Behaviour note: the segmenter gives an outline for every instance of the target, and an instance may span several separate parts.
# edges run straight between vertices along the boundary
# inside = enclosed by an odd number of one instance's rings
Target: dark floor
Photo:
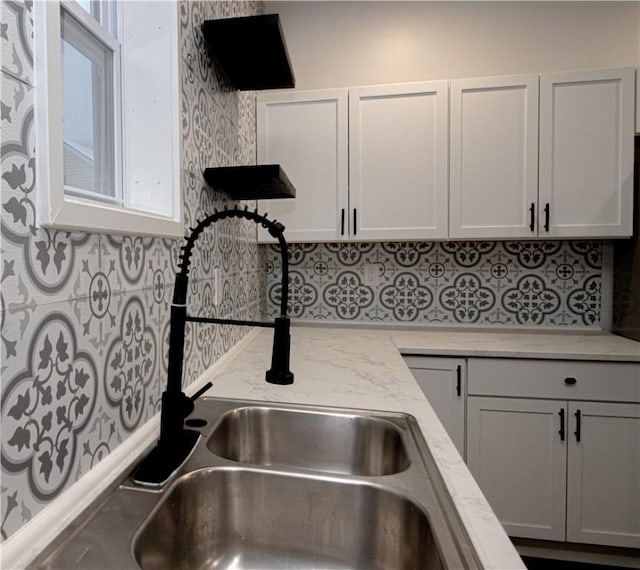
[[[540,558],[522,557],[528,570],[613,570],[619,567],[608,566],[596,564],[590,564]]]

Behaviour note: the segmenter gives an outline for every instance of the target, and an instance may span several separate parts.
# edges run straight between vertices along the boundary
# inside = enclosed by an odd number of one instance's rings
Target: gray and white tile
[[[550,326],[600,328],[602,267],[602,244],[598,242],[472,242],[430,243],[403,243],[315,244],[289,244],[290,275],[289,310],[292,317],[304,319],[324,319],[418,323],[432,325],[473,325]],[[274,246],[261,246],[265,267],[267,314],[277,314],[281,292],[279,249]],[[366,281],[372,267],[376,276],[373,282]]]
[[[27,2],[19,0],[13,1],[8,0],[1,3],[0,33],[1,51],[1,67],[2,71],[18,79],[29,86],[34,84],[33,71],[33,2]]]
[[[3,424],[1,508],[3,512],[1,540],[5,540],[126,439],[129,434],[159,410],[160,395],[166,381],[170,305],[181,240],[131,235],[102,235],[45,230],[38,227],[35,172],[39,162],[35,150],[32,74],[32,3],[2,2],[1,38],[2,44],[2,186],[0,217],[2,228],[1,294],[0,298],[3,417],[10,418]],[[218,69],[213,68],[198,26],[207,18],[256,13],[264,9],[260,2],[185,2],[179,4],[182,119],[182,185],[186,223],[190,225],[214,209],[234,205],[229,198],[207,187],[202,176],[204,167],[255,161],[253,122],[248,110],[255,94],[236,95]],[[210,305],[212,270],[220,268],[220,311],[230,316],[258,315],[260,272],[255,272],[255,229],[236,220],[220,228],[216,224],[198,248],[198,258],[191,271],[193,302]],[[186,326],[184,385],[192,382],[247,332],[242,327]]]

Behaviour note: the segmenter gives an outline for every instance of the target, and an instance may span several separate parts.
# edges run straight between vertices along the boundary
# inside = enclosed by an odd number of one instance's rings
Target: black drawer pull
[[[344,236],[345,232],[345,210],[343,207],[341,210],[341,236]]]
[[[581,440],[581,411],[577,410],[574,415],[575,415],[576,421],[576,430],[574,433],[576,437],[576,442],[580,442]]]
[[[564,383],[568,385],[574,385],[577,383],[577,379],[573,377],[568,377],[564,379]]]
[[[561,441],[565,441],[565,411],[563,407],[559,412],[560,420],[560,429],[558,433],[559,433]]]
[[[462,378],[461,380],[462,373],[462,369],[461,365],[458,365],[456,370],[457,378],[456,390],[457,396],[461,396],[461,391],[462,387],[461,384]]]
[[[357,233],[357,209],[354,208],[353,211],[353,235],[356,235]]]

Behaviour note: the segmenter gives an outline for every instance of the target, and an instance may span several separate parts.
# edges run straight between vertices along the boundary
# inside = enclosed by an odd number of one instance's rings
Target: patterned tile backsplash
[[[602,267],[602,244],[598,242],[490,242],[306,244],[290,244],[290,314],[292,318],[397,322],[430,325],[466,326],[472,325],[543,326],[600,328]],[[261,246],[266,269],[266,314],[277,315],[281,291],[278,279],[281,265],[277,247]]]
[[[2,437],[0,505],[0,537],[4,541],[89,470],[157,412],[166,376],[170,302],[180,240],[124,235],[102,235],[48,230],[37,227],[35,174],[39,157],[35,154],[34,126],[33,23],[33,2],[3,1],[0,40],[2,44],[1,143],[1,339]],[[186,226],[229,201],[206,187],[201,174],[205,166],[255,164],[255,93],[240,93],[231,89],[220,71],[211,63],[199,26],[204,19],[262,13],[262,2],[234,1],[184,1],[179,3],[182,124],[182,185]],[[236,220],[217,224],[203,234],[194,256],[189,304],[191,312],[238,318],[259,318],[260,290],[264,278],[259,263],[255,224]],[[193,381],[247,332],[239,326],[188,327],[185,342],[185,385]],[[222,292],[218,307],[212,306],[213,270],[218,269]]]

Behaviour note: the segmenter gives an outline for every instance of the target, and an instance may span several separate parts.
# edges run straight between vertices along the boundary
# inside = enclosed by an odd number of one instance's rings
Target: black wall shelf
[[[296,194],[295,189],[280,166],[276,165],[240,166],[208,168],[204,170],[204,177],[208,184],[217,190],[223,191],[233,199],[244,200],[287,198],[294,198]]]
[[[278,14],[208,20],[202,24],[202,30],[213,56],[222,67],[233,86],[239,90],[259,90],[295,87],[295,82]]]

